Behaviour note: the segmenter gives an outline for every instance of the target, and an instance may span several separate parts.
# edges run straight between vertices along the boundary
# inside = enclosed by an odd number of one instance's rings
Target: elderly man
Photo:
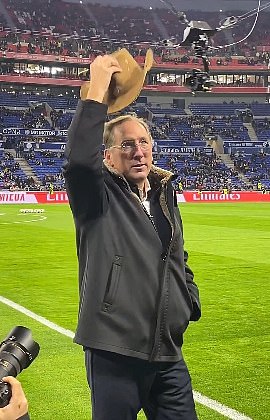
[[[130,115],[119,116],[105,124],[108,108],[104,100],[114,74],[123,71],[115,57],[106,55],[97,57],[90,66],[91,82],[85,101],[80,101],[69,132],[64,169],[68,194],[76,228],[77,251],[79,262],[79,276],[80,298],[78,326],[74,340],[85,349],[87,375],[92,395],[92,420],[135,420],[139,411],[143,408],[148,420],[197,420],[190,377],[181,352],[184,332],[190,320],[200,319],[200,307],[198,289],[193,280],[193,274],[187,264],[187,254],[183,249],[182,225],[175,194],[171,184],[172,173],[160,169],[152,165],[152,139],[147,124],[142,120]],[[105,146],[104,161],[100,153],[103,142]]]

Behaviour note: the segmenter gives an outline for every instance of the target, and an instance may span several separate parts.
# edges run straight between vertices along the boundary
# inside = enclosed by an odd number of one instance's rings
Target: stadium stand
[[[258,135],[258,144],[253,142],[251,147],[239,147],[239,143],[251,143],[246,127],[240,117],[235,114],[236,110],[249,108],[257,115],[269,113],[269,104],[217,104],[202,104],[198,103],[190,105],[190,109],[194,115],[187,115],[184,109],[145,107],[136,108],[137,114],[139,110],[144,115],[150,112],[152,116],[151,128],[156,147],[155,159],[157,164],[162,167],[173,170],[176,176],[176,184],[180,179],[186,189],[200,188],[213,189],[220,189],[226,186],[235,189],[246,189],[251,187],[244,183],[237,171],[246,175],[253,188],[257,185],[259,179],[268,187],[269,170],[261,172],[259,178],[254,176],[254,166],[259,160],[252,161],[251,176],[243,170],[243,166],[236,165],[234,172],[224,164],[207,144],[207,134],[218,136],[225,142],[236,143],[235,148],[231,146],[230,151],[233,157],[236,151],[243,153],[248,156],[258,149],[258,145],[265,149],[267,157],[269,149],[268,137],[269,123],[267,117],[252,121]],[[36,95],[14,94],[4,92],[0,97],[0,104],[9,103],[8,107],[1,107],[1,127],[7,127],[66,130],[70,123],[76,104],[76,99],[64,97],[54,98],[43,96],[38,96],[39,102]],[[63,180],[61,174],[61,166],[63,162],[62,151],[65,137],[60,135],[55,143],[55,137],[46,136],[46,143],[43,138],[30,137],[29,133],[22,141],[21,135],[9,137],[9,147],[13,148],[19,157],[23,157],[28,163],[32,169],[34,177],[37,182],[35,189],[46,188],[51,181],[54,185],[56,190],[63,188]],[[50,105],[50,118],[46,118],[42,113],[46,103]],[[53,147],[58,144],[56,151],[43,149],[51,142]],[[35,110],[29,108],[29,104],[39,104]],[[14,102],[22,109],[14,110]],[[23,143],[23,154],[19,152]],[[269,161],[265,158],[266,168]],[[31,151],[27,148],[31,143]],[[57,110],[51,106],[58,106]]]
[[[234,155],[234,151],[241,151],[241,157],[251,156],[255,148],[258,152],[258,147],[256,143],[251,143],[253,147],[239,147],[239,142],[244,144],[251,142],[246,128],[242,120],[235,113],[236,109],[246,108],[249,104],[207,104],[207,111],[204,104],[190,104],[190,109],[195,115],[187,115],[184,109],[160,108],[142,106],[136,110],[145,115],[150,112],[152,116],[151,129],[155,144],[155,163],[163,168],[172,170],[175,174],[175,185],[181,182],[185,189],[202,189],[213,190],[225,188],[236,189],[234,190],[256,188],[259,180],[267,187],[269,176],[268,161],[269,143],[263,146],[259,138],[259,144],[265,151],[264,168],[258,176],[254,176],[254,165],[259,164],[258,160],[253,159],[250,165],[250,173],[243,169],[243,165],[236,164],[240,160]],[[36,182],[35,189],[47,189],[51,182],[56,190],[63,188],[63,179],[61,173],[63,158],[62,152],[65,139],[64,135],[56,139],[47,135],[45,140],[41,137],[32,137],[28,129],[28,136],[22,140],[21,134],[10,137],[9,146],[15,150],[18,157],[24,158],[31,168],[33,177]],[[47,130],[66,130],[70,124],[73,112],[68,112],[65,108],[61,108],[55,97],[49,104],[59,106],[58,111],[51,108],[50,114],[54,115],[48,122],[42,114],[43,106],[34,113],[30,108],[19,110],[2,107],[1,118],[1,125],[7,127],[28,128],[38,128]],[[236,144],[235,148],[229,147],[236,167],[232,170],[224,164],[207,142],[207,138],[209,134],[219,137],[224,140],[224,145],[228,142]],[[269,120],[255,120],[255,126],[260,133],[265,133],[269,128]],[[249,106],[255,113],[260,114],[269,109],[267,105],[259,107],[257,103]],[[29,103],[23,94],[19,94],[16,101],[22,107]],[[65,98],[63,105],[72,104],[74,112],[76,100]],[[243,181],[241,174],[245,175],[250,184]],[[34,95],[28,95],[34,104]],[[4,93],[4,98],[13,95]],[[45,96],[38,99],[47,100]],[[266,133],[262,140],[268,138]],[[24,149],[21,154],[21,144]],[[0,100],[6,101],[0,96]],[[39,100],[39,104],[45,103]]]
[[[154,49],[157,61],[164,62],[182,63],[195,60],[190,51],[183,49],[168,50],[161,41],[165,38],[173,38],[179,43],[182,39],[182,32],[179,28],[179,18],[165,8],[152,10],[141,7],[119,7],[97,4],[79,4],[67,3],[61,0],[52,0],[48,2],[33,0],[17,2],[16,0],[5,0],[4,4],[13,26],[17,30],[12,31],[3,24],[0,33],[0,46],[3,51],[10,51],[35,54],[48,54],[84,57],[112,51],[119,47],[127,46],[134,54],[140,55],[144,53],[144,44],[148,42]],[[269,17],[267,12],[260,16],[260,23],[256,27],[250,42],[240,44],[232,49],[222,50],[225,54],[218,49],[212,51],[212,55],[221,56],[217,64],[221,66],[226,66],[230,63],[236,65],[246,64],[252,66],[259,64],[267,65],[269,61],[269,55],[268,50],[265,46],[269,45],[268,26]],[[191,15],[193,19],[206,20],[214,29],[224,15],[214,12],[206,13],[193,11],[186,14]],[[245,36],[245,26],[240,25],[231,35],[236,42]],[[223,32],[219,32],[215,37],[216,45],[223,45],[227,43]],[[254,42],[260,38],[260,45]]]
[[[149,102],[135,104],[126,110],[133,112],[148,119],[155,144],[154,151],[155,163],[175,172],[175,187],[180,182],[188,189],[257,189],[258,182],[269,188],[269,166],[270,104],[256,101],[251,102],[250,97],[242,102],[235,100],[215,102],[197,100],[185,107],[172,104],[153,104]],[[4,0],[5,9],[15,29],[10,29],[4,17],[0,16],[2,23],[0,30],[0,52],[5,59],[7,53],[20,54],[20,58],[50,56],[57,67],[59,57],[79,59],[88,58],[93,59],[97,54],[114,51],[118,48],[125,46],[139,62],[143,62],[146,49],[150,46],[154,49],[156,67],[169,74],[172,65],[176,65],[182,74],[199,63],[193,52],[184,48],[168,49],[162,42],[164,36],[173,38],[180,43],[179,19],[165,8],[152,10],[139,7],[118,7],[96,4],[74,4],[59,0],[44,2],[40,0]],[[50,89],[48,79],[80,80],[84,76],[80,75],[78,67],[61,69],[54,75],[50,69],[40,72],[41,65],[16,64],[14,60],[4,59],[0,65],[0,75],[18,77],[17,84],[22,75],[26,75],[30,81],[46,78],[46,88],[13,89],[6,81],[0,93],[1,188],[20,188],[47,189],[50,183],[57,190],[64,187],[61,172],[66,131],[70,124],[78,99],[78,89]],[[267,70],[269,62],[270,41],[267,31],[269,13],[263,13],[249,43],[243,43],[234,47],[211,51],[210,65],[221,72],[234,69],[235,76],[228,76],[226,83],[220,82],[220,86],[258,87],[267,85],[266,76],[241,76],[241,69]],[[186,13],[194,19],[205,20],[214,28],[223,16],[215,12],[207,13],[191,11]],[[156,71],[150,77],[151,85],[176,87],[179,83],[177,79],[157,77]],[[239,26],[232,35],[234,40],[238,40],[245,35],[245,27]],[[220,33],[215,39],[216,45],[225,43],[224,33]],[[259,34],[261,43],[255,43]]]
[[[0,150],[0,189],[5,189],[12,190],[16,189],[25,190],[30,190],[33,186],[35,190],[36,188],[33,178],[25,176],[25,174],[21,168],[18,162],[17,163],[11,153]]]
[[[249,154],[246,152],[245,154],[240,152],[236,153],[233,157],[235,166],[236,169],[245,174],[251,183],[255,184],[257,189],[261,189],[270,190],[270,149],[268,145],[265,149],[260,152]]]

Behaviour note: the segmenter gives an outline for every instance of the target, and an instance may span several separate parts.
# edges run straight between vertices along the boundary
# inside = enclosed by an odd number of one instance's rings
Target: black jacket
[[[128,183],[123,177],[104,165],[101,150],[104,125],[107,110],[107,106],[90,100],[79,103],[76,114],[70,127],[64,167],[67,189],[76,227],[80,297],[78,325],[74,341],[86,347],[95,348],[152,361],[178,361],[181,357],[182,335],[190,320],[197,320],[200,316],[199,294],[196,285],[193,281],[193,273],[186,264],[187,256],[183,249],[182,226],[179,212],[170,180],[172,174],[153,166],[149,175],[151,186],[155,188],[162,214],[169,224],[171,238],[165,249],[157,229],[138,198]]]

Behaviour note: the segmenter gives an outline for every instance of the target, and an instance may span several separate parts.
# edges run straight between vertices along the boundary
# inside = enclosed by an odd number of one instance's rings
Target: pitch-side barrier
[[[215,203],[230,202],[234,203],[241,202],[270,202],[270,194],[257,191],[233,191],[226,194],[216,191],[186,191],[182,193],[177,193],[177,199],[179,203],[191,202],[194,203]],[[41,192],[33,191],[4,191],[0,191],[0,204],[54,204],[63,204],[68,203],[68,197],[66,191],[58,191],[51,194],[45,191]]]

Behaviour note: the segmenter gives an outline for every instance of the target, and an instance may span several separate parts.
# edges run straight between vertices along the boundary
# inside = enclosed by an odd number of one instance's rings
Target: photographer
[[[12,395],[10,401],[8,405],[0,409],[0,420],[28,420],[30,419],[27,412],[28,410],[28,403],[20,383],[17,379],[11,376],[3,378],[3,381],[9,383],[11,387]]]

